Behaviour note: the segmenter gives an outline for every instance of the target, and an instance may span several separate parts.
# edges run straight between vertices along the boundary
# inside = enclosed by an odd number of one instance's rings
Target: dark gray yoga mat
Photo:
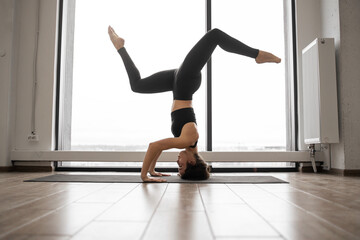
[[[102,183],[141,183],[142,181],[139,175],[91,175],[59,174],[56,174],[47,176],[33,179],[29,180],[25,180],[25,182],[79,182]],[[190,180],[183,180],[178,176],[174,175],[172,176],[164,177],[168,183],[198,183],[211,184],[232,183],[246,183],[250,184],[261,183],[287,183],[287,182],[277,178],[270,176],[212,176],[207,180],[196,181]]]

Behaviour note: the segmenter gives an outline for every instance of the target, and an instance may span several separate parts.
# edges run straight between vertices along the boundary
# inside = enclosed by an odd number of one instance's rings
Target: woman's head
[[[178,161],[179,169],[179,173],[182,179],[201,180],[205,180],[209,178],[210,176],[210,169],[207,163],[202,159],[200,155],[196,153],[192,153],[188,151],[183,151],[179,153]]]

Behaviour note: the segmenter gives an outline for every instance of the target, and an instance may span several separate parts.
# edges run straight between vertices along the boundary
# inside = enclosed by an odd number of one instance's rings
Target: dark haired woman
[[[177,162],[179,166],[179,175],[184,179],[204,180],[209,178],[209,167],[198,153],[197,143],[199,136],[197,129],[195,114],[192,105],[192,96],[200,86],[201,82],[201,70],[204,66],[217,46],[220,46],[223,50],[253,58],[258,63],[262,63],[271,62],[280,63],[281,59],[267,52],[252,48],[235,39],[218,29],[213,29],[207,32],[196,44],[187,55],[179,68],[159,72],[142,79],[138,70],[128,54],[124,46],[124,39],[120,38],[109,25],[108,31],[111,41],[123,60],[129,79],[131,88],[134,92],[143,93],[156,93],[169,91],[173,91],[173,100],[171,116],[172,120],[172,126],[171,128],[174,138],[169,138],[150,143],[143,162],[141,173],[141,177],[144,182],[166,182],[165,178],[155,178],[153,177],[170,176],[166,174],[155,172],[155,165],[162,151],[173,148],[182,149],[186,149],[179,153]],[[147,176],[149,172],[151,176]]]

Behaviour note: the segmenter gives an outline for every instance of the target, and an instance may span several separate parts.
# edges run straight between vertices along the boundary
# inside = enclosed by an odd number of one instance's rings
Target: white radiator
[[[304,140],[306,144],[329,143],[339,143],[338,119],[337,96],[336,78],[335,55],[334,38],[317,38],[305,48],[302,50],[303,90],[303,111],[304,133]]]

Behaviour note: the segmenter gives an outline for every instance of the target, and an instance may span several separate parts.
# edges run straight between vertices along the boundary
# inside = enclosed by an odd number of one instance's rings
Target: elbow
[[[156,150],[161,150],[161,147],[159,143],[155,142],[151,142],[148,147],[149,150],[158,151]]]
[[[156,146],[157,145],[153,142],[151,142],[150,144],[149,142],[148,149],[149,150],[154,149]]]
[[[167,149],[166,146],[158,141],[156,142],[151,142],[149,145],[149,149],[151,149],[153,151],[163,151]]]

